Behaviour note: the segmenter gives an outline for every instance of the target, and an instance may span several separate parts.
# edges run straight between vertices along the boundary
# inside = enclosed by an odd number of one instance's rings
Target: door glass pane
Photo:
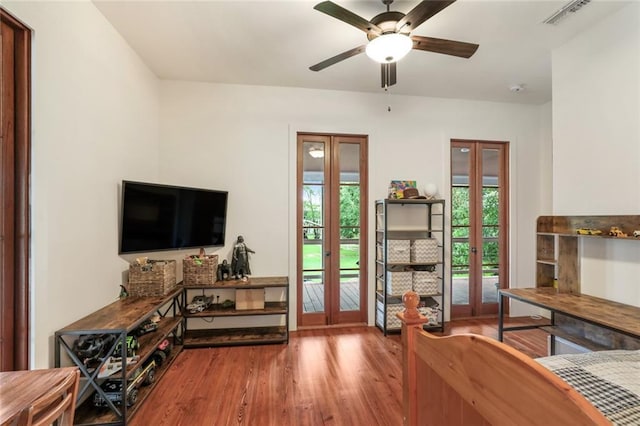
[[[470,178],[470,149],[462,147],[452,147],[451,152],[452,184],[452,206],[451,221],[452,243],[452,305],[470,305],[470,266],[470,245],[469,241],[470,219],[470,194],[469,190]]]
[[[302,252],[303,284],[303,313],[324,312],[325,270],[325,257],[326,247],[324,235],[325,227],[325,213],[324,198],[325,194],[324,159],[325,145],[320,142],[303,142],[303,185],[302,202],[303,218],[302,231],[303,235]]]
[[[339,160],[340,186],[339,190],[340,256],[339,260],[340,290],[340,311],[355,311],[360,310],[360,254],[361,248],[359,240],[360,234],[360,194],[361,190],[360,183],[360,144],[339,143]]]
[[[305,271],[303,274],[303,312],[305,313],[324,312],[324,273],[321,271]]]
[[[499,226],[500,222],[499,207],[499,190],[498,186],[500,181],[499,176],[499,151],[496,149],[482,149],[482,180],[483,184],[482,193],[482,221],[483,225],[482,230],[483,239],[482,254],[482,303],[497,303],[498,299],[496,284],[499,284]]]
[[[304,142],[303,145],[303,179],[304,183],[317,183],[324,184],[324,163],[325,147],[323,142]]]

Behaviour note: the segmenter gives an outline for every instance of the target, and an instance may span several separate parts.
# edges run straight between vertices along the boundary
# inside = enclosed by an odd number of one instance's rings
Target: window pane
[[[317,183],[321,184],[324,183],[324,159],[325,147],[323,142],[303,142],[303,179],[304,183]]]
[[[340,269],[358,269],[359,267],[360,246],[358,240],[352,240],[348,242],[341,242],[340,247]]]
[[[483,224],[488,225],[499,225],[499,188],[483,188],[483,204],[482,208],[483,218]]]
[[[324,269],[324,258],[323,254],[324,252],[323,243],[323,239],[310,239],[308,240],[304,240],[303,247],[303,271],[316,270],[320,270]],[[317,231],[317,229],[313,229],[313,231]]]
[[[360,145],[351,143],[339,143],[340,173],[340,183],[359,183],[360,181],[359,171],[360,159]]]
[[[320,272],[303,272],[303,312],[305,313],[324,312],[324,273]]]
[[[340,226],[352,226],[356,227],[359,226],[360,216],[360,186],[352,185],[340,185]]]
[[[360,310],[360,306],[359,275],[358,271],[341,271],[340,278],[340,311],[349,311]]]
[[[469,187],[452,187],[452,205],[456,207],[456,208],[452,210],[452,226],[470,226],[469,215],[470,210],[469,197]]]

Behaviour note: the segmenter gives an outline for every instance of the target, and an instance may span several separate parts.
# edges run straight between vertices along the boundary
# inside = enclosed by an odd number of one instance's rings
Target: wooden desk
[[[560,293],[554,288],[549,287],[505,289],[499,290],[499,313],[498,336],[499,340],[503,341],[503,332],[531,328],[539,328],[539,326],[504,327],[503,304],[507,297],[542,308],[551,312],[551,326],[555,326],[555,314],[558,313],[581,321],[635,338],[640,338],[640,308],[592,296],[582,294]]]
[[[77,367],[59,368],[35,370],[27,370],[11,372],[0,372],[0,425],[11,424],[20,414],[25,409],[29,407],[32,403],[67,377],[72,372],[76,371]]]

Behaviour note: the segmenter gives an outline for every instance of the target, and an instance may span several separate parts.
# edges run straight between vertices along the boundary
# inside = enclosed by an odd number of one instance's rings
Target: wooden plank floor
[[[289,344],[195,349],[184,350],[178,357],[129,424],[134,426],[161,425],[255,425],[259,426],[352,425],[402,425],[402,385],[401,362],[402,351],[399,335],[384,336],[376,327],[360,326],[299,331],[291,333]],[[532,356],[544,356],[546,348],[545,332],[537,331],[507,333],[508,342]],[[497,336],[497,319],[459,321],[448,324],[444,334],[473,333]],[[514,324],[531,321],[510,320]]]

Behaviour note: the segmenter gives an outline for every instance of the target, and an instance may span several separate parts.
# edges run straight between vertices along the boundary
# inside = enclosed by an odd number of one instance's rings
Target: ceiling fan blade
[[[376,34],[381,34],[382,30],[376,25],[348,10],[330,1],[324,1],[318,4],[313,8],[326,14],[355,27],[367,33],[372,32]]]
[[[386,88],[396,84],[397,82],[397,62],[391,63],[381,63],[381,87]]]
[[[410,32],[414,30],[425,21],[456,1],[454,0],[445,0],[441,1],[429,0],[424,0],[415,7],[400,20],[396,25],[396,32]]]
[[[475,53],[479,46],[478,44],[428,37],[418,36],[411,36],[413,43],[413,49],[427,51],[444,54],[465,58],[469,58]]]
[[[313,71],[319,71],[332,65],[336,63],[361,53],[365,51],[366,45],[362,45],[334,56],[308,68]]]

